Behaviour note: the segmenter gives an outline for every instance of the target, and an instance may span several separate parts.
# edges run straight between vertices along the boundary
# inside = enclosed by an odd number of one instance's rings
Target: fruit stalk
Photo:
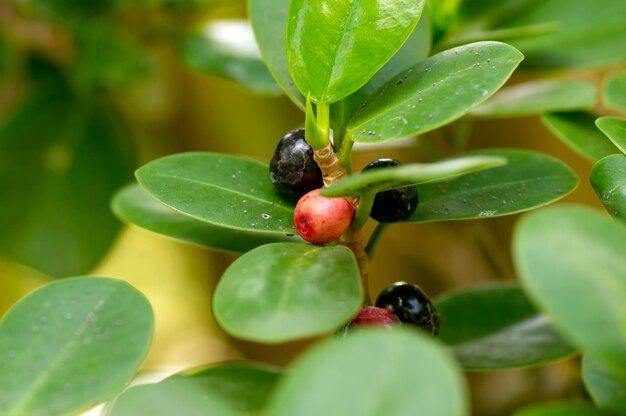
[[[368,282],[369,266],[369,258],[364,249],[362,229],[349,227],[347,231],[339,238],[339,243],[351,249],[357,260],[359,268],[362,286],[364,293],[364,305],[371,305],[371,300],[369,296],[369,286]]]
[[[324,186],[328,186],[337,180],[345,176],[346,176],[346,169],[334,152],[331,144],[329,143],[324,147],[314,151],[314,159],[322,171]]]

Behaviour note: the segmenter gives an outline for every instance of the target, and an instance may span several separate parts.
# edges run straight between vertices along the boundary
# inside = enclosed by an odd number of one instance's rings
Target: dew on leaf
[[[496,213],[496,211],[486,210],[485,211],[481,211],[478,215],[480,217],[487,217],[494,216]]]
[[[271,218],[271,216],[269,214],[263,213],[262,212],[261,217],[266,220],[267,220]]]

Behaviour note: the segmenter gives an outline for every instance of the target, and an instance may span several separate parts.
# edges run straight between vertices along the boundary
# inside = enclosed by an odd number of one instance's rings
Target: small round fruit
[[[377,307],[384,308],[394,314],[403,322],[413,324],[426,331],[434,335],[438,332],[440,324],[440,316],[435,307],[422,290],[416,285],[403,282],[397,282],[383,290],[379,295],[375,304]]]
[[[270,163],[270,179],[277,189],[282,193],[294,198],[299,198],[308,192],[323,186],[322,173],[319,167],[313,158],[314,152],[310,145],[306,142],[305,138],[304,129],[301,128],[291,131],[284,135],[279,142],[276,148]]]
[[[418,194],[416,186],[409,186],[380,192],[376,194],[370,217],[379,222],[386,223],[394,223],[409,218],[415,211],[418,205]],[[363,170],[363,172],[373,169],[399,166],[400,164],[397,160],[391,159],[377,159],[366,166]]]
[[[376,326],[381,326],[390,328],[401,323],[397,316],[386,309],[373,306],[368,306],[360,309],[356,316],[347,324],[338,330],[336,334],[337,337],[343,337],[347,335],[350,329],[355,327]]]
[[[294,224],[300,236],[305,240],[311,243],[318,244],[325,244],[336,240],[346,231],[354,215],[355,211],[353,206],[346,198],[329,198],[319,195],[321,189],[316,189],[303,196],[297,203],[294,213]]]

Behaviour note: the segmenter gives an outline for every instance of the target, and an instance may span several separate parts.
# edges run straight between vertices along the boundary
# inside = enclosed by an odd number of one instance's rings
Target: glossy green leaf
[[[596,163],[592,169],[590,175],[590,181],[594,190],[607,210],[611,215],[626,222],[626,155],[613,155],[605,158]]]
[[[162,204],[152,197],[137,184],[130,184],[115,194],[112,203],[112,210],[120,219],[156,233],[193,243],[209,248],[231,252],[245,252],[264,244],[285,241],[302,241],[299,237],[294,236],[290,237],[278,234],[250,232],[216,226],[184,215]]]
[[[411,328],[398,328],[391,331],[383,329],[370,329],[354,333],[341,340],[327,340],[299,358],[278,385],[276,390],[270,397],[266,412],[267,416],[308,416],[331,415],[368,416],[375,415],[413,416],[417,413],[430,416],[459,416],[468,414],[467,394],[461,374],[455,362],[437,342]]]
[[[106,278],[85,277],[60,280],[42,287],[21,300],[9,310],[0,323],[0,415],[51,415],[72,414],[109,399],[120,392],[131,380],[147,353],[152,338],[153,326],[152,309],[144,296],[123,281]]]
[[[621,377],[623,378],[619,379],[608,371],[590,355],[586,354],[583,358],[582,365],[582,371],[583,381],[594,401],[600,408],[615,412],[617,414],[626,414],[626,377],[622,372]]]
[[[598,409],[590,403],[582,402],[557,402],[553,403],[532,405],[521,410],[513,414],[513,416],[611,416],[611,414]]]
[[[600,117],[595,122],[596,125],[622,153],[626,154],[626,120],[624,119],[613,117]]]
[[[213,307],[215,319],[226,332],[239,338],[267,343],[283,342],[323,334],[339,327],[353,316],[360,307],[362,295],[358,266],[352,252],[344,246],[318,246],[294,243],[277,243],[262,246],[248,252],[235,261],[222,276],[214,294]]]
[[[547,317],[536,310],[519,287],[513,283],[485,285],[465,291],[443,296],[436,300],[436,306],[441,315],[442,323],[439,338],[450,347],[463,368],[467,370],[490,370],[523,367],[543,364],[570,356],[575,353],[574,349],[556,333]]]
[[[290,72],[300,92],[306,96],[310,92],[313,103],[324,102],[328,104],[338,101],[362,87],[400,48],[412,32],[420,17],[425,4],[425,0],[374,0],[366,2],[357,2],[349,0],[338,0],[321,4],[316,0],[292,0],[289,10],[286,32],[286,53]]]
[[[108,208],[108,203],[114,191],[132,178],[132,164],[127,133],[111,109],[103,105],[76,101],[70,96],[60,92],[55,95],[36,97],[28,101],[0,125],[0,200],[5,201],[0,208],[0,250],[19,262],[53,276],[64,276],[86,272],[95,266],[113,242],[120,225]]]
[[[553,112],[579,110],[592,108],[596,102],[597,89],[595,85],[585,81],[548,80],[544,81],[531,81],[502,89],[488,100],[470,112],[472,116],[490,118],[527,116],[549,112]]]
[[[603,364],[622,372],[626,371],[626,337],[621,333],[626,310],[626,225],[616,222],[596,211],[578,206],[562,206],[549,208],[528,215],[519,222],[513,240],[513,254],[516,267],[528,296],[551,318],[558,329],[568,336],[575,345],[592,354]]]
[[[291,0],[248,0],[248,14],[260,52],[270,72],[276,81],[291,100],[301,109],[305,109],[305,99],[293,82],[287,62],[285,43],[285,34],[287,22],[287,16]]]
[[[603,103],[608,108],[617,111],[626,112],[626,71],[615,73],[608,76],[604,84],[603,93]]]
[[[132,387],[116,398],[106,416],[134,416],[138,415],[167,416],[177,415],[192,416],[217,415],[222,416],[248,416],[259,415],[269,393],[281,375],[276,370],[250,363],[240,362],[227,362],[196,371],[190,374],[177,374],[158,383]]]
[[[248,231],[266,232],[284,234],[295,234],[293,223],[293,202],[286,200],[274,187],[269,178],[269,168],[262,163],[241,157],[214,153],[193,152],[173,155],[152,161],[137,170],[136,175],[141,186],[162,203],[186,215],[218,226]]]
[[[403,72],[385,84],[365,102],[349,122],[348,131],[353,141],[361,142],[376,142],[407,137],[433,130],[458,118],[488,98],[504,84],[523,57],[517,50],[506,44],[495,42],[478,42],[442,52],[427,59]]]
[[[411,164],[394,167],[376,169],[349,176],[335,182],[323,190],[321,194],[328,197],[357,196],[365,193],[378,192],[428,182],[443,180],[474,172],[492,168],[506,164],[506,159],[501,157],[485,156],[469,156],[427,164]]]
[[[593,162],[597,161],[608,155],[618,153],[618,149],[596,128],[595,121],[597,117],[592,114],[584,112],[572,112],[570,113],[563,113],[547,114],[542,117],[543,124],[557,137],[577,153]]]
[[[223,77],[229,79],[254,92],[277,95],[282,92],[281,88],[274,80],[262,59],[249,23],[245,20],[230,19],[232,20],[210,20],[198,30],[185,38],[182,47],[183,60],[187,65],[204,73]]]
[[[457,0],[457,19],[463,23],[470,22],[478,20],[483,22],[483,24],[495,25],[497,22],[504,21],[531,8],[535,0]]]
[[[532,151],[516,149],[486,149],[467,153],[463,156],[478,155],[504,157],[508,163],[504,166],[469,174],[452,180],[418,185],[419,204],[414,214],[406,221],[413,222],[451,220],[493,217],[513,214],[536,208],[558,200],[573,191],[578,183],[578,178],[571,169],[558,160],[544,154]]]

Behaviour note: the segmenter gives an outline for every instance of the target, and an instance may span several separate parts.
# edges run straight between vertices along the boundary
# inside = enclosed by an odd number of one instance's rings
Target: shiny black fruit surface
[[[313,158],[313,150],[305,140],[304,129],[300,128],[289,132],[282,137],[276,148],[270,163],[270,179],[279,191],[293,198],[298,199],[313,189],[317,189],[323,186],[322,174],[320,169]]]
[[[379,295],[374,306],[387,309],[398,317],[401,322],[413,324],[426,331],[434,335],[438,332],[440,324],[440,316],[435,307],[422,290],[416,285],[403,282],[397,282],[383,290]]]
[[[397,222],[409,218],[415,211],[418,205],[418,194],[416,186],[409,186],[380,192],[376,194],[370,217],[379,222],[388,223]],[[378,159],[368,164],[362,171],[386,167],[400,166],[399,162],[393,159]]]

